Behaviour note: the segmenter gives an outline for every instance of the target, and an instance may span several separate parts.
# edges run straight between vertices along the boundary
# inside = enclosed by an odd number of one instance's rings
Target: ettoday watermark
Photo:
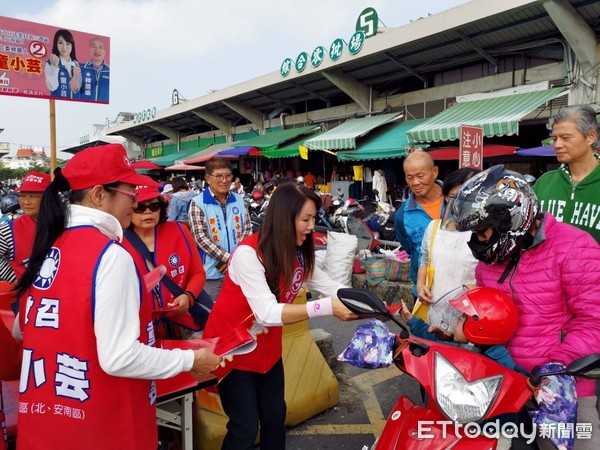
[[[434,433],[434,429],[441,430],[441,439],[450,436],[455,436],[459,439],[466,438],[475,438],[481,436],[492,439],[506,438],[511,439],[521,437],[529,444],[535,441],[536,437],[547,438],[562,438],[591,439],[592,435],[592,423],[551,423],[533,424],[532,430],[527,430],[524,423],[503,422],[497,419],[481,424],[474,422],[462,424],[447,420],[437,421],[419,421],[417,429],[417,439],[432,439],[440,437],[440,432]]]

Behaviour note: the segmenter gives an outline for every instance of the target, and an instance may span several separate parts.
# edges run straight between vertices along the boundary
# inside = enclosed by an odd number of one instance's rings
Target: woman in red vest
[[[284,398],[284,378],[282,358],[282,326],[306,320],[313,317],[334,315],[343,321],[357,318],[336,297],[337,290],[344,286],[332,280],[315,265],[313,231],[317,212],[321,206],[319,197],[309,188],[293,183],[286,183],[279,186],[271,198],[264,222],[259,232],[244,239],[232,253],[222,290],[211,312],[203,335],[208,338],[223,335],[242,324],[256,338],[257,346],[251,353],[234,356],[232,360],[225,360],[216,374],[224,376],[219,385],[220,400],[229,419],[222,449],[231,450],[252,449],[260,425],[261,450],[280,450],[285,448],[285,427],[286,406]],[[292,304],[304,282],[310,288],[330,296],[302,304]]]
[[[152,297],[154,316],[154,327],[157,339],[170,339],[187,337],[191,331],[199,331],[202,325],[196,323],[188,311],[203,289],[206,277],[202,261],[193,238],[187,227],[179,222],[167,221],[167,202],[162,197],[157,186],[138,186],[136,190],[138,206],[134,208],[129,229],[125,231],[123,245],[133,257],[139,272],[143,276],[156,267],[163,265],[167,270],[165,276],[177,285],[176,295],[170,291],[169,286],[162,282],[152,291]],[[165,310],[172,311],[167,314],[158,312]]]
[[[151,313],[151,305],[144,294],[146,287],[138,276],[132,257],[121,245],[123,229],[129,226],[133,208],[137,207],[135,186],[153,181],[135,172],[122,145],[111,144],[84,149],[69,160],[63,170],[55,169],[54,179],[43,194],[35,237],[27,269],[17,284],[17,293],[21,298],[15,336],[23,341],[23,358],[21,370],[17,443],[17,450],[122,450],[156,450],[158,445],[156,417],[157,388],[153,380],[172,377],[186,371],[200,379],[216,368],[223,359],[206,350],[167,350],[156,348]],[[66,205],[59,193],[70,190],[70,204]]]
[[[51,181],[50,175],[32,171],[25,176],[22,185],[14,191],[19,193],[20,206],[24,214],[11,222],[0,223],[0,280],[15,283],[24,272],[30,255],[36,228],[36,222],[40,206],[42,194]]]

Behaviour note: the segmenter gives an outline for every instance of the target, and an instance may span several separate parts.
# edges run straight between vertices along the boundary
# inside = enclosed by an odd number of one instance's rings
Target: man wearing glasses
[[[189,221],[190,229],[200,250],[207,277],[204,288],[214,301],[220,292],[224,279],[224,275],[227,269],[227,262],[231,253],[241,240],[253,233],[250,218],[241,195],[230,192],[230,188],[233,177],[231,164],[228,160],[216,157],[205,163],[207,188],[201,193],[193,198],[190,204],[189,215]]]

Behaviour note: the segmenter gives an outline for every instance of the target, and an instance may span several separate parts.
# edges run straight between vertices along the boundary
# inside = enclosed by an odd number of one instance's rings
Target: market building
[[[151,109],[135,115],[133,120],[108,128],[107,135],[119,135],[140,146],[146,158],[155,158],[162,167],[183,163],[196,165],[216,154],[240,159],[239,171],[253,177],[260,171],[285,169],[295,174],[311,170],[325,179],[352,180],[355,165],[384,170],[386,175],[402,183],[400,158],[417,145],[426,149],[449,171],[457,168],[460,125],[475,125],[483,128],[483,167],[498,162],[510,163],[523,172],[541,172],[551,159],[522,158],[514,150],[542,146],[549,135],[547,120],[566,105],[590,104],[600,111],[597,79],[600,68],[599,30],[600,2],[588,0],[508,0],[501,2],[475,0],[438,14],[421,18],[398,28],[381,28],[375,9],[366,8],[348,33],[326,46],[315,42],[315,47],[283,61],[280,67],[263,76],[184,102],[174,90],[172,106],[163,110]]]

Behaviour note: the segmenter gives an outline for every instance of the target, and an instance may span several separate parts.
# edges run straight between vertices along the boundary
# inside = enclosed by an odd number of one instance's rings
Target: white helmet
[[[298,176],[295,181],[296,181],[297,184],[305,184],[305,181],[303,176]]]

